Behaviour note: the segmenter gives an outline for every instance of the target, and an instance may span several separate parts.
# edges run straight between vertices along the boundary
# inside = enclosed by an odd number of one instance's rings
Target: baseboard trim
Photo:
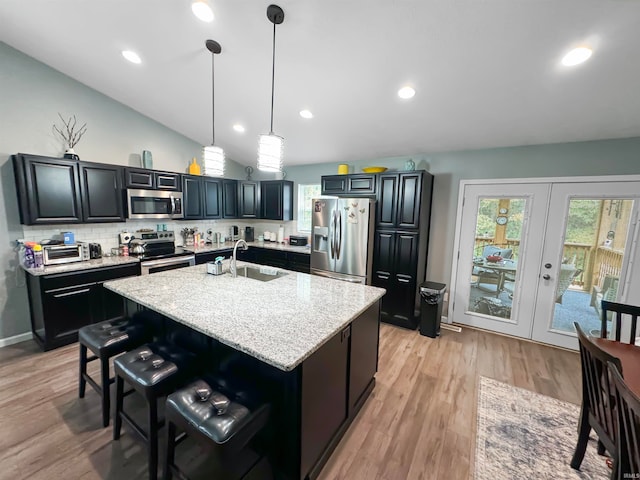
[[[25,341],[33,339],[33,335],[30,331],[25,333],[21,334],[10,337],[0,338],[0,348],[7,346],[13,345]]]

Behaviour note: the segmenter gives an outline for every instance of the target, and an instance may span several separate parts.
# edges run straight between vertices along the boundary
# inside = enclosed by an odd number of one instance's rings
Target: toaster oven
[[[70,245],[43,245],[43,261],[44,265],[52,265],[69,263],[81,261],[83,260],[83,249],[81,244],[72,244]]]

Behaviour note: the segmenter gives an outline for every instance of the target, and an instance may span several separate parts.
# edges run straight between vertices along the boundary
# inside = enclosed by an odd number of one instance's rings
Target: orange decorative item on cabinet
[[[197,162],[195,157],[193,157],[192,162],[189,166],[189,174],[194,175],[200,175],[201,173],[201,169],[198,163]]]

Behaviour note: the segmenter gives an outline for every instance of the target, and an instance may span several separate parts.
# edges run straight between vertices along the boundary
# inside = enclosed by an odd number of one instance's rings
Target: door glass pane
[[[573,321],[577,321],[585,332],[599,336],[600,328],[600,302],[604,300],[615,301],[618,296],[618,287],[633,206],[633,200],[625,199],[581,199],[570,199],[568,216],[565,226],[564,241],[561,267],[557,277],[556,295],[553,319],[551,329],[557,332],[574,333]]]
[[[470,311],[513,322],[512,311],[517,294],[516,284],[518,263],[526,202],[526,198],[481,198],[478,204],[470,294],[468,306]]]

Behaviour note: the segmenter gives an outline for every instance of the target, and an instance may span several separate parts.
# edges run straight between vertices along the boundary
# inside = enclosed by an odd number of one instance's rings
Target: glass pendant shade
[[[259,136],[258,156],[258,161],[257,166],[259,170],[270,172],[282,172],[283,143],[285,139],[272,133],[269,134],[264,134]]]
[[[225,155],[223,149],[215,145],[205,146],[203,152],[203,171],[204,175],[218,177],[223,177],[225,169]]]

